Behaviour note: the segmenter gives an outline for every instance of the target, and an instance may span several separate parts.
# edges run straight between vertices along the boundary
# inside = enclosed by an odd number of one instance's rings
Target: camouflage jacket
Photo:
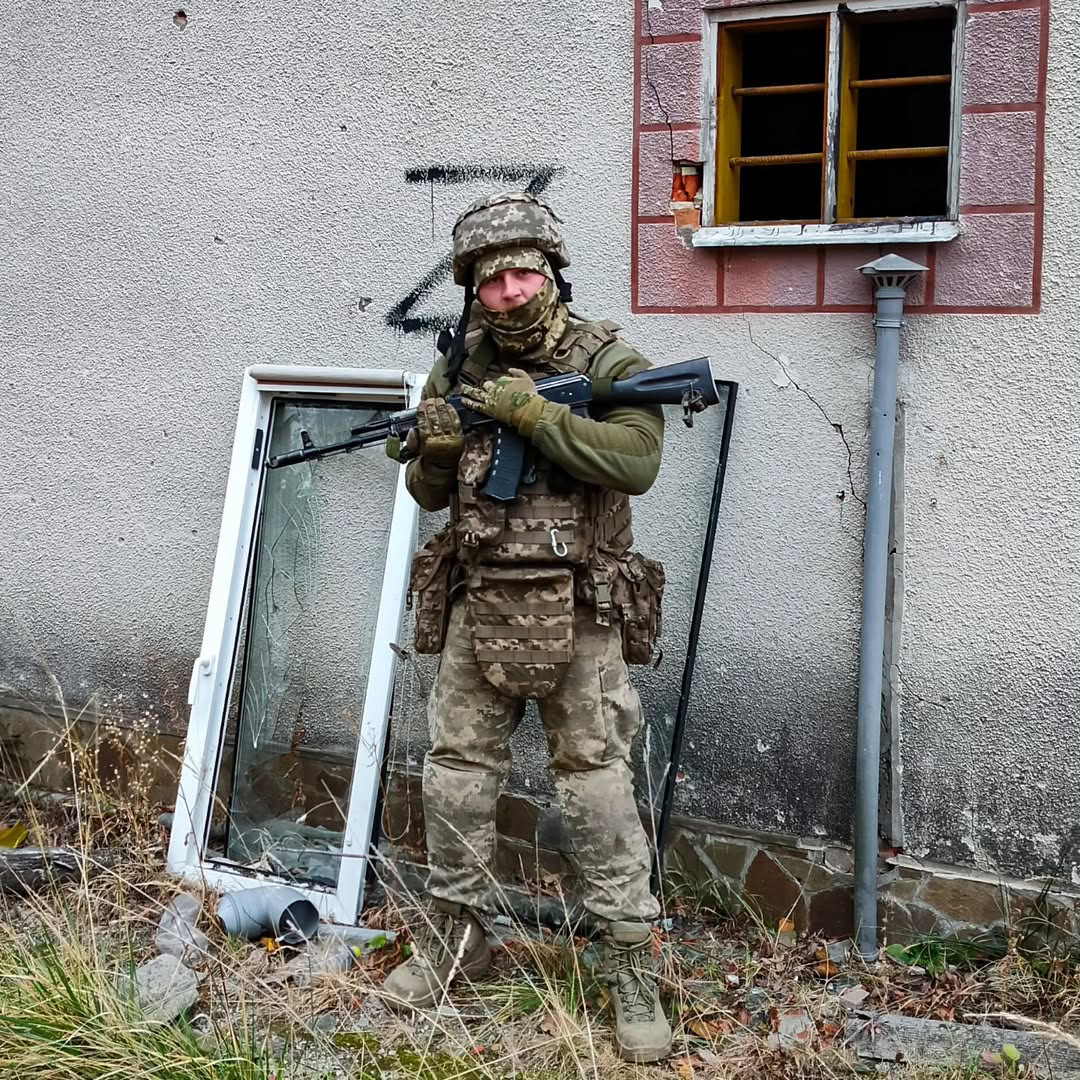
[[[532,437],[532,444],[544,457],[583,483],[631,495],[640,495],[649,489],[657,476],[662,456],[664,421],[661,407],[618,407],[595,413],[592,417],[575,416],[565,404],[547,402]],[[571,315],[566,332],[550,356],[503,360],[488,336],[474,330],[467,336],[468,358],[465,371],[473,377],[494,377],[512,366],[520,366],[537,378],[580,368],[592,378],[622,378],[651,366],[632,346],[614,337],[612,324],[595,324]],[[418,459],[407,465],[406,485],[421,507],[433,512],[447,507],[458,482],[454,468],[440,468]],[[447,376],[447,357],[441,356],[434,366],[423,390],[423,397],[446,396],[453,391]],[[591,353],[572,363],[562,362],[569,342],[573,351]]]

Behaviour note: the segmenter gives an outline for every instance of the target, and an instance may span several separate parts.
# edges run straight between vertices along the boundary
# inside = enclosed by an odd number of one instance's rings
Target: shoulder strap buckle
[[[595,595],[596,620],[599,625],[606,626],[610,624],[610,614],[612,607],[611,587],[606,573],[601,568],[595,568],[590,571],[589,576]]]

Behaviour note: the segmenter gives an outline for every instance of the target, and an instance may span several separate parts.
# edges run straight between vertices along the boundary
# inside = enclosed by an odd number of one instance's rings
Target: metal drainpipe
[[[928,268],[891,253],[858,269],[873,280],[875,288],[876,357],[871,411],[864,549],[856,763],[854,920],[858,953],[867,961],[876,959],[878,951],[877,931],[878,811],[886,588],[891,508],[891,493],[899,350],[905,294],[908,284]]]

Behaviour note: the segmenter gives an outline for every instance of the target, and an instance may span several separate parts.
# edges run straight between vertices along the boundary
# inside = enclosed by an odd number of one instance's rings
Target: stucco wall
[[[1078,313],[1077,196],[1080,191],[1080,145],[1074,120],[1080,101],[1070,43],[1080,28],[1080,9],[1072,3],[1053,5],[1050,22],[1045,160],[1046,209],[1042,314],[1037,318],[915,319],[901,389],[907,403],[906,600],[903,653],[904,827],[910,851],[987,868],[1003,865],[1030,872],[1055,864],[1080,821],[1075,726],[1080,707],[1080,455],[1080,356],[1073,329]],[[1080,857],[1074,848],[1063,869],[1077,883]]]
[[[409,182],[410,169],[525,165],[515,183],[553,166],[548,193],[566,218],[581,308],[625,323],[627,336],[655,361],[711,354],[718,372],[741,386],[678,808],[704,817],[793,833],[848,835],[852,782],[866,417],[874,334],[866,314],[632,314],[630,280],[635,37],[633,5],[608,0],[582,5],[523,0],[503,19],[458,1],[365,4],[188,6],[184,31],[164,4],[37,5],[18,0],[0,27],[3,197],[0,201],[0,391],[10,457],[0,489],[0,657],[3,679],[32,696],[51,693],[40,659],[74,701],[95,693],[182,726],[184,688],[201,633],[241,369],[257,361],[427,368],[432,334],[394,331],[388,324],[451,312],[457,302],[447,282],[420,287],[446,250],[450,224],[464,202],[502,181]],[[1073,783],[1080,757],[1069,731],[1077,710],[1077,377],[1074,229],[1078,184],[1074,108],[1076,4],[1058,6],[1052,15],[1042,314],[1035,316],[929,315],[909,319],[900,382],[907,415],[906,601],[903,634],[903,803],[909,848],[1023,871],[1049,865],[1080,809]],[[680,541],[684,519],[699,528],[711,488],[715,426],[678,434],[673,427],[660,484],[640,505],[640,541],[666,560],[673,583],[667,616],[673,640],[689,621],[696,542]]]

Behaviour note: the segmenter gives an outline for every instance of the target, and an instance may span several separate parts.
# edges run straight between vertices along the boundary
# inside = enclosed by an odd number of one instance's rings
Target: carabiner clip
[[[551,543],[554,554],[560,558],[566,557],[568,550],[567,546],[559,538],[559,533],[557,528],[551,528],[550,533]]]

